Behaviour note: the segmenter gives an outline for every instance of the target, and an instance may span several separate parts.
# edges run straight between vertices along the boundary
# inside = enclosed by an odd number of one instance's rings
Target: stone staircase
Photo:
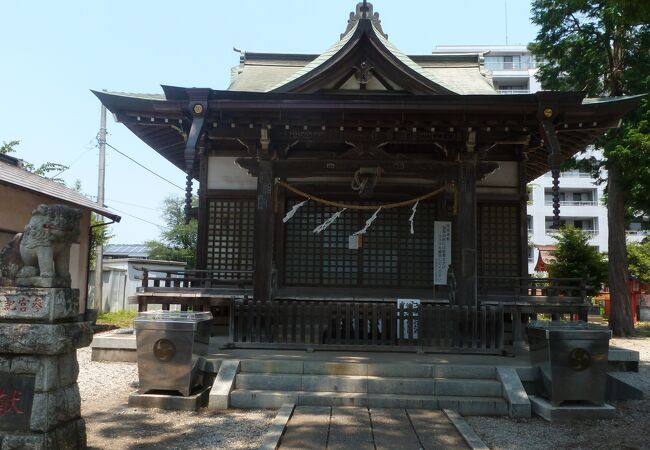
[[[242,360],[230,396],[230,406],[236,408],[279,408],[286,403],[309,406],[362,406],[374,408],[453,409],[464,415],[508,415],[509,407],[503,393],[502,383],[497,378],[497,368],[488,366],[401,364],[379,364],[339,363],[314,361],[265,360]]]

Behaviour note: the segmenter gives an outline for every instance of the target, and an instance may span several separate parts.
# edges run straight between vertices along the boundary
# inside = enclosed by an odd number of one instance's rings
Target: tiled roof
[[[0,162],[0,184],[12,186],[71,204],[84,208],[89,209],[103,216],[118,222],[122,219],[106,208],[101,207],[96,203],[78,192],[71,189],[62,184],[34,174],[13,165],[4,162]]]
[[[270,92],[285,86],[318,69],[340,54],[341,50],[348,44],[360,26],[358,21],[342,38],[322,54],[310,60],[303,57],[306,55],[272,54],[265,54],[263,59],[256,58],[254,53],[250,58],[246,54],[241,64],[233,69],[232,81],[228,91]],[[401,64],[432,83],[459,95],[491,95],[496,93],[489,79],[481,73],[477,57],[473,63],[452,64],[446,63],[448,55],[432,55],[408,56],[392,44],[373,23],[369,30],[379,41]]]
[[[355,33],[358,26],[358,22],[353,28],[337,42],[326,51],[320,55],[315,59],[293,74],[288,78],[279,83],[270,90],[276,89],[293,81],[317,68],[326,62],[340,51],[349,41]]]

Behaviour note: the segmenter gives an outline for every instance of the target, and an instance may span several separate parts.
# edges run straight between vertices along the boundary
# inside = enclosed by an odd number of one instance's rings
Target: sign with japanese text
[[[0,431],[11,431],[28,430],[29,428],[34,396],[35,376],[31,375],[16,374],[5,372],[0,372]]]
[[[447,277],[448,269],[451,264],[452,259],[451,248],[451,236],[452,226],[450,221],[434,221],[434,285],[447,285]]]
[[[77,317],[79,308],[79,294],[77,290],[62,289],[0,288],[0,318],[28,320],[46,320],[51,321],[63,319],[73,319]]]
[[[398,315],[399,315],[403,308],[404,317],[397,322],[397,337],[400,339],[416,339],[418,338],[419,310],[421,301],[418,299],[397,299]]]

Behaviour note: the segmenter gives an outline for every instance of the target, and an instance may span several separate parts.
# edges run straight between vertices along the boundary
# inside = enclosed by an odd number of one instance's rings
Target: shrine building
[[[586,280],[535,280],[528,275],[527,183],[550,170],[553,175],[554,227],[560,224],[559,174],[562,161],[585,149],[639,103],[639,97],[585,98],[584,93],[551,91],[505,96],[497,94],[480,53],[408,55],[391,44],[371,3],[358,3],[337,43],[319,55],[242,52],[227,90],[162,86],[163,94],[147,95],[94,92],[115,117],[154,150],[187,174],[186,215],[198,219],[198,268],[157,277],[146,275],[137,299],[143,310],[148,303],[210,309],[236,346],[381,345],[423,346],[428,349],[469,347],[481,351],[502,351],[504,330],[512,323],[513,340],[521,340],[521,323],[536,313],[587,315]],[[192,196],[198,192],[198,208],[192,207]]]

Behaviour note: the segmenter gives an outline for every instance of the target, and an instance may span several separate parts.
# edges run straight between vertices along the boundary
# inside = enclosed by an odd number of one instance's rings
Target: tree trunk
[[[610,293],[611,309],[609,324],[610,328],[615,336],[630,336],[634,334],[634,326],[632,316],[631,305],[628,292],[628,267],[625,228],[625,194],[621,187],[622,175],[618,167],[609,167],[608,172],[608,215],[609,231],[608,248],[609,258],[608,273]]]

